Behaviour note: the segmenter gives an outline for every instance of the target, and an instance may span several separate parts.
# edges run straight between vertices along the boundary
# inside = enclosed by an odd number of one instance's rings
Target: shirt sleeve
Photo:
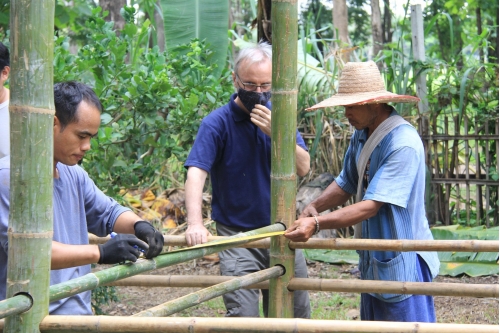
[[[88,231],[98,236],[104,236],[112,232],[115,223],[119,215],[131,209],[122,206],[113,199],[102,192],[95,184],[84,170],[80,168],[81,173],[80,177],[80,181],[83,188],[85,211],[87,222],[87,227]]]
[[[376,173],[370,181],[364,196],[363,200],[373,200],[391,204],[406,208],[411,194],[420,163],[418,154],[412,147],[401,147],[394,151],[389,155],[378,169]]]
[[[349,146],[345,155],[343,165],[343,169],[335,180],[338,186],[346,192],[354,195],[357,191],[357,186],[358,178],[356,162],[356,150],[354,142],[357,141],[355,136],[353,135]]]
[[[220,157],[220,152],[224,145],[224,141],[221,130],[217,130],[215,125],[204,120],[201,124],[192,148],[184,165],[186,169],[192,166],[197,167],[206,171],[209,173],[213,165]]]
[[[302,148],[306,151],[308,151],[308,149],[299,131],[297,129],[296,136],[296,143],[298,146]]]

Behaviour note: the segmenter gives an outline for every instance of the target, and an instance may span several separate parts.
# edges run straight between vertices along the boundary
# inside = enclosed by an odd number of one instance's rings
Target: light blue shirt
[[[79,166],[68,166],[58,163],[59,179],[54,179],[53,192],[53,212],[54,216],[53,231],[53,240],[66,244],[81,245],[88,244],[88,231],[98,236],[105,236],[111,232],[118,216],[129,209],[122,206],[98,189],[85,171]],[[6,284],[8,244],[7,231],[9,219],[10,177],[10,157],[0,158],[0,293],[0,301],[6,298]],[[91,292],[88,291],[51,303],[49,307],[50,314],[57,315],[92,315],[91,304]],[[90,273],[91,265],[84,265],[65,269],[55,270],[50,271],[50,284],[52,285],[64,282]]]
[[[384,203],[376,215],[362,223],[362,237],[369,239],[394,239],[429,240],[433,239],[426,216],[424,200],[425,190],[425,153],[420,137],[413,127],[406,125],[402,125],[397,127],[384,137],[371,154],[368,179],[369,183],[362,200],[372,200]],[[358,251],[360,255],[359,267],[363,279],[418,282],[418,276],[416,270],[416,253],[424,259],[428,266],[434,278],[439,272],[439,261],[436,252],[403,252],[379,251]],[[357,130],[352,137],[346,155],[342,171],[335,181],[344,191],[356,195],[358,178],[357,169],[357,161],[361,151],[367,139],[367,130]],[[396,302],[402,300],[412,295],[380,294],[373,293],[372,295],[387,302]],[[391,116],[398,114],[394,110]]]

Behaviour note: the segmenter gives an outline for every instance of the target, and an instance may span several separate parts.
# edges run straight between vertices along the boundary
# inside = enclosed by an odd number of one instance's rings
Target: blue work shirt
[[[230,227],[249,230],[270,225],[270,185],[271,163],[271,139],[250,121],[250,115],[239,107],[235,102],[236,93],[231,98],[229,103],[215,110],[203,119],[193,146],[185,163],[186,168],[195,167],[205,170],[210,174],[212,189],[212,218],[219,223]],[[298,131],[293,138],[300,147],[307,150],[303,140]],[[267,106],[271,110],[269,102]]]
[[[385,203],[375,216],[362,222],[362,237],[368,239],[394,239],[429,240],[433,239],[426,216],[424,200],[425,190],[425,155],[423,145],[417,132],[412,126],[402,125],[397,127],[387,134],[373,151],[370,157],[370,164],[368,177],[369,182],[362,200],[372,200]],[[359,268],[363,279],[414,282],[419,280],[416,269],[416,254],[420,255],[426,262],[434,278],[439,273],[439,261],[436,252],[402,252],[380,251],[358,251],[360,258]],[[335,180],[344,191],[356,195],[358,178],[357,169],[357,162],[361,151],[367,139],[367,129],[355,131],[348,148],[341,173]],[[412,295],[378,294],[370,294],[386,302],[398,302]],[[392,111],[391,116],[397,115],[396,111]]]

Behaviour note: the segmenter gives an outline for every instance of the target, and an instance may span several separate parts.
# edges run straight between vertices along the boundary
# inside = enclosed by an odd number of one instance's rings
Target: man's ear
[[[5,66],[1,72],[1,80],[5,82],[8,78],[10,73],[10,66]]]

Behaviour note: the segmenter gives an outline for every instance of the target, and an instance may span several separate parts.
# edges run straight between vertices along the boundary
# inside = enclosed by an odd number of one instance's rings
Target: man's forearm
[[[296,146],[296,166],[297,174],[302,177],[306,175],[309,172],[310,168],[310,156],[308,152],[301,147],[297,145]]]
[[[66,268],[90,264],[98,262],[100,257],[100,253],[97,245],[70,245],[52,241],[51,264],[51,269],[53,270]]]
[[[321,195],[310,203],[310,205],[314,206],[319,213],[329,209],[343,205],[352,195],[346,192],[338,186],[338,184],[334,181],[325,189]]]

